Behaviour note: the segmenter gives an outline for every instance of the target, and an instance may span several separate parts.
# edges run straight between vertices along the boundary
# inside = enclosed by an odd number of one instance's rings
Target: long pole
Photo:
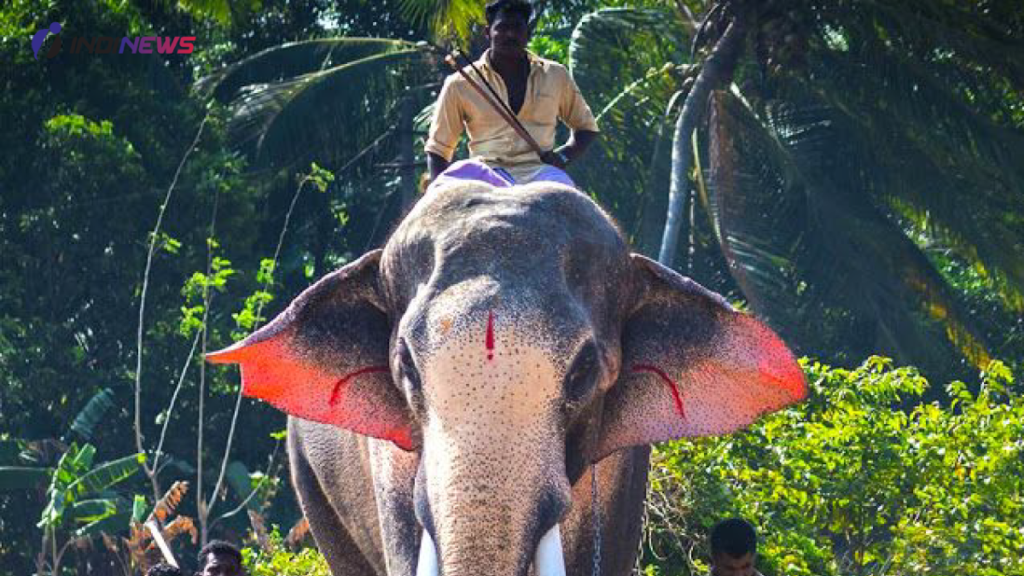
[[[493,97],[495,101],[499,103],[507,113],[511,117],[516,121],[516,123],[521,125],[516,115],[505,101],[500,98],[496,91],[486,78],[476,66],[471,59],[460,52],[456,50],[456,54],[462,57],[487,89]]]

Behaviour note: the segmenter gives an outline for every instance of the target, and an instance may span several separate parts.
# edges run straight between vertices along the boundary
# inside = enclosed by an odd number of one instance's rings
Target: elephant
[[[725,434],[747,426],[760,416],[801,400],[807,392],[802,370],[782,340],[761,322],[732,308],[720,295],[631,250],[616,223],[595,201],[574,188],[547,182],[500,188],[471,180],[434,187],[421,197],[383,245],[306,288],[277,318],[245,339],[208,357],[211,362],[240,364],[244,394],[264,400],[288,414],[288,450],[293,485],[316,542],[335,576],[464,575],[540,576],[630,573],[638,556],[651,444],[687,436]]]

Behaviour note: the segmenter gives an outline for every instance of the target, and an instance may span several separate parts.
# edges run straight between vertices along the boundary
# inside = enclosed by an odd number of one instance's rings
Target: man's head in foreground
[[[225,541],[213,540],[203,547],[198,556],[200,571],[199,576],[240,576],[244,574],[242,570],[242,556],[237,547]]]
[[[493,56],[499,58],[514,57],[525,53],[526,48],[530,35],[529,24],[532,13],[532,5],[527,0],[494,0],[485,5],[485,13],[487,24],[486,33]]]
[[[713,527],[710,538],[712,561],[712,576],[753,576],[756,572],[754,566],[756,555],[757,537],[754,527],[745,520],[738,518],[731,518],[720,522]]]
[[[183,572],[178,568],[166,563],[161,562],[149,568],[146,573],[146,576],[184,576]]]

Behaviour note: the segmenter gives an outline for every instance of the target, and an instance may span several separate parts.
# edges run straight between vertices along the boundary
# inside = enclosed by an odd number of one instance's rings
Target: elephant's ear
[[[620,448],[659,442],[682,437],[729,433],[749,425],[759,416],[780,409],[805,397],[806,387],[802,371],[791,353],[778,336],[751,316],[737,312],[718,295],[644,256],[632,255],[633,267],[640,293],[637,305],[626,321],[622,337],[623,356],[620,378],[607,393],[597,460]]]
[[[388,362],[390,326],[379,291],[378,276],[380,253],[379,249],[326,276],[302,293],[273,321],[244,340],[226,349],[206,355],[210,362],[241,364],[243,394],[261,399],[296,417],[333,425],[364,435],[390,440],[406,451],[414,448],[411,419],[403,398],[392,382]]]

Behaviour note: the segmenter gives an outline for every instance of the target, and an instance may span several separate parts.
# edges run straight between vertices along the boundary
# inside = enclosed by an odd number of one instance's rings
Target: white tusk
[[[560,527],[556,523],[541,539],[538,545],[535,560],[536,572],[537,576],[565,576],[566,573],[565,568],[562,544],[560,533]]]
[[[416,571],[416,576],[439,576],[439,569],[436,549],[433,541],[428,532],[424,529],[422,537]]]

